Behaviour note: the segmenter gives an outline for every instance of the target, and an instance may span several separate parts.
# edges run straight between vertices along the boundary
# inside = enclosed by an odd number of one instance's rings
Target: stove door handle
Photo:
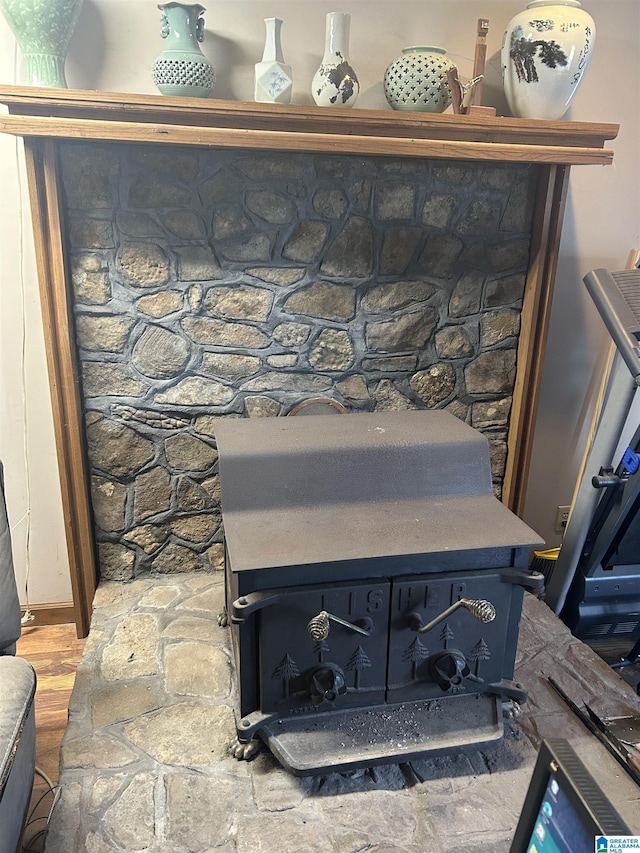
[[[409,621],[411,630],[421,633],[427,632],[462,607],[471,613],[475,618],[484,623],[492,622],[496,616],[496,610],[492,603],[487,600],[482,599],[478,600],[461,598],[426,624],[423,624],[421,615],[415,612],[409,613]]]
[[[335,622],[352,631],[368,637],[373,632],[373,621],[368,617],[359,620],[354,624],[324,610],[322,610],[308,622],[306,630],[311,639],[317,642],[328,638],[330,627],[330,620]]]
[[[272,592],[256,592],[237,598],[232,604],[232,615],[231,622],[236,623],[243,622],[248,616],[257,611],[273,605],[277,603],[281,600],[281,594]]]

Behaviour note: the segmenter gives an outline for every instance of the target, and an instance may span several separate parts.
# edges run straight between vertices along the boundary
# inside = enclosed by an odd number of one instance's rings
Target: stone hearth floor
[[[640,712],[632,689],[586,646],[575,639],[543,603],[526,594],[518,654],[517,677],[531,693],[518,723],[507,723],[505,739],[493,749],[311,778],[297,778],[284,771],[264,749],[253,762],[239,762],[228,753],[234,735],[232,666],[228,631],[216,625],[224,597],[222,575],[193,574],[146,577],[128,583],[106,582],[98,588],[90,634],[77,672],[61,759],[61,796],[55,808],[46,845],[47,853],[104,853],[108,851],[194,853],[217,850],[227,853],[388,853],[507,852],[529,782],[540,737],[567,737],[585,761],[601,768],[601,783],[616,794],[616,807],[636,832],[640,832],[640,793],[598,743],[564,707],[545,680],[551,674],[577,702],[587,701],[603,714]]]

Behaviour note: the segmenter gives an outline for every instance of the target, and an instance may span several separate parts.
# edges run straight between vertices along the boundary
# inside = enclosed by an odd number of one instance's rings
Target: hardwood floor
[[[24,626],[17,648],[17,655],[29,661],[35,669],[38,680],[36,695],[36,766],[56,785],[58,781],[60,744],[66,727],[68,703],[75,678],[75,672],[84,647],[84,640],[77,640],[75,624]],[[30,808],[32,814],[23,843],[23,851],[42,851],[43,838],[42,833],[46,825],[46,818],[53,802],[53,796],[46,781],[41,776],[36,775]]]

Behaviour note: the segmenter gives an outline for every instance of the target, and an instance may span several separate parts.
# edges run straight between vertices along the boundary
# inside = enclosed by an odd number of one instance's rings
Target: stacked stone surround
[[[92,500],[102,577],[128,580],[149,569],[160,573],[221,567],[222,543],[215,429],[217,418],[282,416],[307,398],[332,398],[352,412],[444,407],[488,435],[495,487],[499,496],[504,472],[536,178],[535,166],[251,152],[65,141],[61,146],[65,222],[73,293],[76,339],[86,415],[86,442],[92,478]]]

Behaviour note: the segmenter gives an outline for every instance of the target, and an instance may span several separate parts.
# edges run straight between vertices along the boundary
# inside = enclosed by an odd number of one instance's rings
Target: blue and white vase
[[[349,13],[330,12],[326,17],[325,51],[322,62],[312,81],[312,95],[316,104],[322,106],[351,107],[355,105],[360,89],[359,82],[355,72],[349,63],[349,49],[350,17]]]
[[[511,20],[504,35],[501,56],[504,89],[509,108],[515,117],[555,120],[563,117],[578,89],[589,63],[595,44],[596,28],[592,17],[582,9],[579,0],[534,0]]]
[[[213,67],[200,50],[199,43],[204,40],[204,17],[205,7],[199,4],[185,4],[177,2],[158,3],[158,8],[162,13],[162,21],[161,36],[167,40],[167,45],[152,65],[152,75],[154,82],[162,94],[170,96],[207,97],[215,85],[216,77]]]
[[[281,34],[282,20],[275,17],[265,18],[266,34],[265,43],[262,61],[255,65],[255,76],[254,101],[259,102],[282,103],[287,104],[291,102],[293,82],[291,66],[285,64],[281,44]]]

